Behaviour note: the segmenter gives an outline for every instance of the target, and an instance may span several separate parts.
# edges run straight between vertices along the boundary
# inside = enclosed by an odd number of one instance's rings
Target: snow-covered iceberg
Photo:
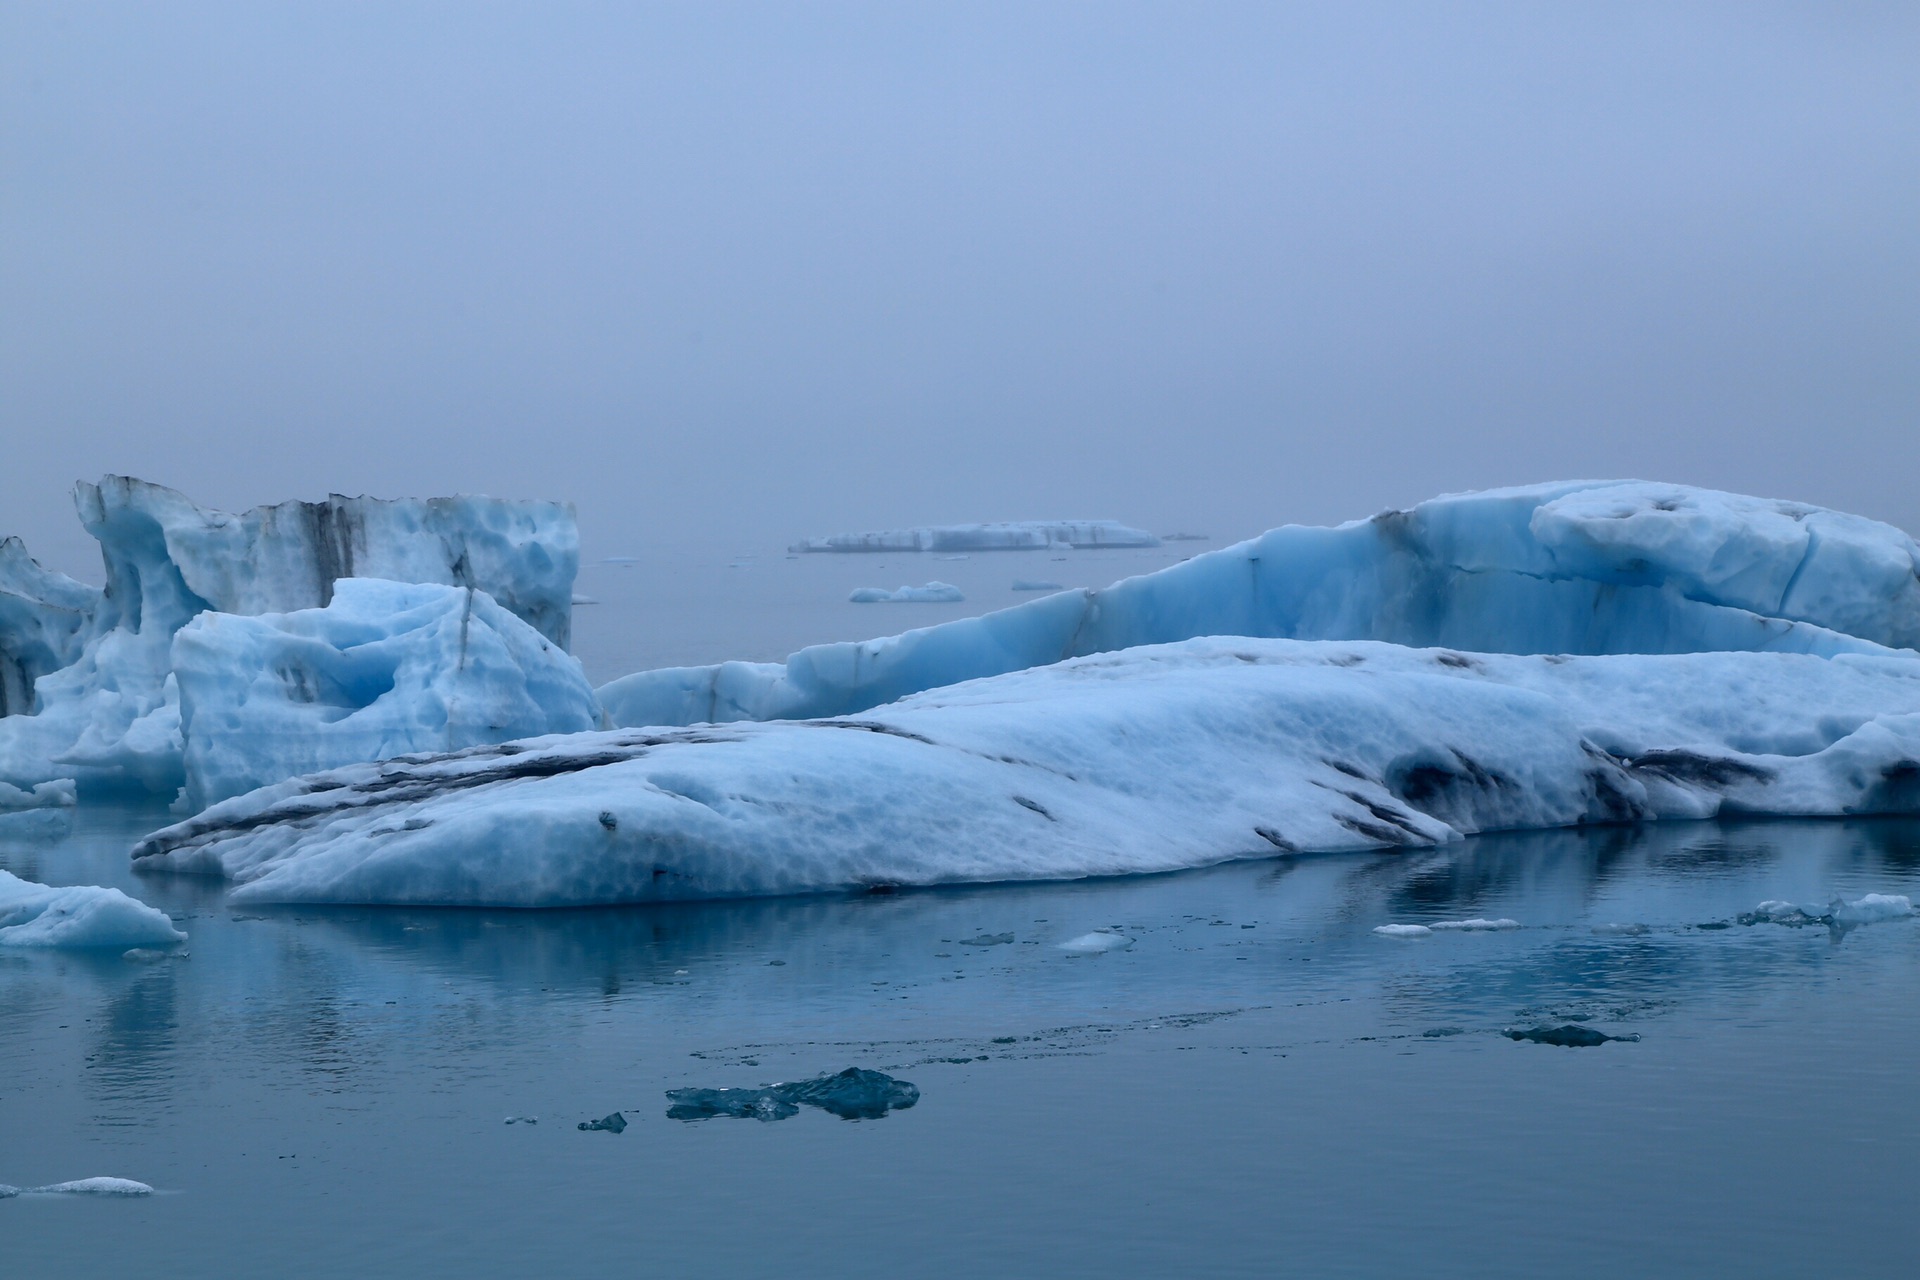
[[[792,552],[862,553],[867,552],[943,552],[1045,549],[1051,547],[1082,549],[1150,547],[1159,545],[1159,539],[1150,533],[1109,520],[1062,520],[989,523],[923,527],[897,530],[839,534],[802,540],[789,547]]]
[[[481,590],[350,577],[336,582],[327,607],[253,617],[203,612],[174,635],[170,659],[178,685],[187,799],[194,809],[282,779],[351,763],[426,751],[446,751],[544,734],[582,732],[600,727],[599,706],[578,662]]]
[[[959,588],[939,581],[934,581],[918,586],[904,585],[892,591],[881,588],[857,588],[848,596],[851,603],[955,603],[964,601],[965,597]]]
[[[978,617],[873,640],[812,646],[779,663],[729,663],[635,673],[602,687],[599,694],[614,724],[632,726],[849,715],[922,690],[1096,653],[1208,635],[1381,641],[1483,652],[1584,654],[1773,651],[1825,655],[1920,647],[1920,547],[1893,526],[1816,507],[1660,483],[1612,481],[1561,483],[1450,496],[1333,528],[1292,526],[1099,590],[1075,589]]]
[[[338,581],[358,575],[482,589],[560,648],[567,646],[578,551],[574,515],[567,505],[472,497],[385,500],[334,496],[322,502],[289,502],[236,514],[201,508],[173,490],[125,477],[108,476],[98,484],[76,485],[75,501],[85,528],[100,542],[107,582],[83,626],[77,657],[36,680],[37,714],[0,717],[0,779],[22,787],[57,778],[74,778],[84,787],[133,787],[170,795],[184,782],[177,688],[171,669],[171,640],[181,627],[205,611],[244,615],[325,607]]]
[[[165,914],[131,898],[116,888],[93,886],[50,887],[26,881],[0,869],[0,948],[119,948],[164,946],[186,940]]]
[[[1803,815],[1920,811],[1920,659],[1912,655],[1743,653],[1591,657],[1484,655],[1379,644],[1212,638],[1105,654],[923,693],[855,718],[593,733],[345,768],[264,788],[149,836],[135,848],[136,866],[230,877],[236,900],[548,906],[1169,871],[1262,854],[1434,845],[1474,831],[1735,814]]]
[[[0,540],[0,717],[31,713],[35,708],[34,683],[41,677],[77,660],[84,640],[84,633],[100,601],[101,591],[43,568],[29,556],[23,543],[16,536]]]

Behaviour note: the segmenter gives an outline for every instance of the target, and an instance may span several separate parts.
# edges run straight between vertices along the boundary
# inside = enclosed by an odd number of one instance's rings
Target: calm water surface
[[[38,818],[0,822],[0,867],[47,882],[115,883],[173,913],[191,936],[187,958],[140,964],[114,955],[0,953],[0,1182],[30,1185],[99,1174],[139,1178],[167,1194],[124,1202],[29,1197],[0,1202],[0,1275],[13,1276],[1299,1276],[1913,1275],[1920,924],[1904,920],[1850,930],[1721,925],[1764,899],[1920,892],[1920,825],[1909,821],[1682,825],[1484,838],[1442,852],[1275,860],[1126,881],[581,912],[230,909],[215,882],[132,876],[126,847],[165,815],[153,809],[89,807],[62,832]],[[921,1103],[880,1120],[842,1121],[812,1109],[781,1122],[668,1120],[665,1090],[788,1080],[853,1065],[916,1082]],[[1501,1030],[1573,1020],[1641,1040],[1575,1050],[1507,1040]],[[1395,942],[1374,925],[1509,916],[1525,929]],[[1114,925],[1136,940],[1130,950],[1074,958],[1056,943]],[[617,1109],[630,1123],[619,1135],[574,1128]]]

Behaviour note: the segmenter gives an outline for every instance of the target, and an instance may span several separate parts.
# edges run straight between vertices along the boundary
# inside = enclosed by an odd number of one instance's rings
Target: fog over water
[[[97,581],[98,557],[71,515],[67,486],[106,471],[133,472],[228,509],[292,497],[475,491],[576,500],[589,558],[642,548],[778,545],[803,534],[936,521],[1083,516],[1239,537],[1285,521],[1332,522],[1450,490],[1573,475],[1638,475],[1806,499],[1920,528],[1920,76],[1920,10],[1902,5],[1189,5],[25,4],[0,5],[0,521],[48,563]]]

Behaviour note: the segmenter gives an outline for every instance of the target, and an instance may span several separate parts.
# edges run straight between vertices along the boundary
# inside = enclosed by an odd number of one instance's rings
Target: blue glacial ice
[[[427,751],[448,751],[546,734],[581,732],[601,727],[600,709],[578,661],[480,590],[349,577],[337,582],[327,607],[255,616],[203,612],[174,634],[170,658],[178,689],[187,803],[194,809],[291,777],[347,764]]]
[[[35,709],[34,682],[78,659],[84,640],[84,632],[100,602],[101,591],[45,569],[32,559],[17,536],[0,540],[0,717],[30,713]]]
[[[1277,853],[1433,846],[1476,831],[1737,814],[1816,815],[1920,811],[1920,658],[1910,653],[1722,653],[1569,657],[1479,654],[1391,645],[1217,637],[1127,649],[929,691],[855,717],[579,734],[345,768],[264,787],[152,835],[134,849],[137,867],[227,876],[236,900],[537,906],[686,899],[1167,871]]]
[[[173,634],[203,612],[250,615],[325,607],[339,579],[361,576],[479,588],[562,649],[568,643],[578,536],[571,508],[563,504],[472,498],[378,500],[335,496],[321,502],[289,502],[236,514],[201,508],[173,490],[122,476],[76,486],[75,502],[84,526],[100,543],[106,575],[105,592],[74,591],[43,575],[36,589],[49,604],[42,627],[59,633],[75,610],[86,618],[58,654],[66,664],[36,677],[36,714],[0,716],[0,780],[23,788],[54,779],[75,779],[83,789],[137,789],[170,796],[185,783],[178,690],[171,666]],[[20,664],[19,628],[8,622],[7,583],[21,581],[18,554],[0,588],[0,624],[11,663]]]
[[[964,601],[965,597],[959,588],[942,582],[934,581],[918,586],[904,585],[892,591],[871,587],[854,589],[848,600],[853,603],[955,603]]]
[[[1099,590],[1069,590],[989,614],[873,640],[812,646],[779,663],[732,663],[641,672],[613,681],[598,691],[613,723],[627,727],[852,715],[918,691],[1090,654],[1209,635],[1386,642],[1484,652],[1588,654],[1771,651],[1825,655],[1920,647],[1920,547],[1893,526],[1821,508],[1660,483],[1616,481],[1562,483],[1450,496],[1332,528],[1292,526]]]
[[[0,869],[0,948],[104,948],[157,947],[185,941],[185,935],[175,928],[167,914],[134,900],[116,888],[93,886],[50,887],[26,881]]]
[[[1159,539],[1150,533],[1109,520],[1064,520],[990,523],[923,527],[897,530],[840,534],[803,540],[790,546],[790,552],[870,553],[887,552],[963,552],[997,550],[1122,548],[1159,546]]]

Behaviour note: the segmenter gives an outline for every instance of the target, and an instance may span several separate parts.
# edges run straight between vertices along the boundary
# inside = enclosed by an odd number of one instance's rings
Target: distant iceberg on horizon
[[[1125,548],[1146,548],[1160,545],[1160,539],[1151,533],[1109,520],[1061,520],[1057,521],[1025,521],[919,527],[899,530],[840,534],[800,540],[789,547],[791,553],[964,552],[1002,550]]]

